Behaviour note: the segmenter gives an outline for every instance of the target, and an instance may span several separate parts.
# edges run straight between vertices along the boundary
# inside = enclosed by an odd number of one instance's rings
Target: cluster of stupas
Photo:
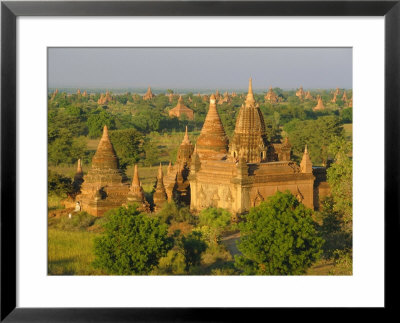
[[[229,103],[231,102],[231,99],[228,92],[225,92],[222,98],[221,96],[218,101],[218,104]]]
[[[194,111],[189,108],[185,106],[181,95],[178,100],[177,104],[174,108],[169,111],[169,116],[171,117],[175,117],[179,118],[184,115],[190,120],[193,120],[194,118]]]
[[[197,212],[208,207],[221,207],[230,211],[234,216],[247,211],[278,191],[290,191],[304,204],[310,208],[318,208],[320,199],[330,193],[326,179],[326,170],[322,167],[314,168],[306,146],[300,165],[291,160],[291,145],[287,137],[280,143],[268,142],[264,119],[253,93],[250,78],[248,92],[244,103],[239,111],[232,140],[227,137],[218,112],[216,95],[212,94],[210,98],[209,109],[195,147],[190,140],[187,128],[182,142],[179,148],[175,165],[169,164],[165,177],[160,164],[153,199],[153,210],[157,211],[166,201],[176,201],[189,205],[192,211]],[[125,175],[119,168],[118,159],[108,136],[108,131],[105,125],[101,140],[92,161],[92,167],[83,178],[83,182],[75,199],[84,211],[96,216],[100,216],[109,209],[137,202],[142,210],[150,211],[150,206],[146,199],[140,182],[137,165],[135,167],[132,181],[130,185]]]
[[[108,90],[107,92],[106,90],[106,94],[101,93],[99,100],[98,99],[97,103],[103,105],[107,104],[112,101],[112,98]]]
[[[146,100],[150,100],[156,96],[152,93],[150,86],[149,86],[146,93],[143,95],[143,99]]]

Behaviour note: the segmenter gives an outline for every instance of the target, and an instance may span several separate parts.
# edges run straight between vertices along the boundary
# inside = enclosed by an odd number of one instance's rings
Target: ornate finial
[[[255,102],[255,101],[252,88],[252,78],[249,79],[249,84],[248,93],[246,99],[246,105],[254,104]]]

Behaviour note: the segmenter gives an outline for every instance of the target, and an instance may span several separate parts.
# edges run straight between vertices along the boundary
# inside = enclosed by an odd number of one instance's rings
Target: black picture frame
[[[259,315],[265,315],[265,309],[221,308],[208,309],[164,308],[56,308],[16,308],[16,301],[16,161],[16,23],[17,16],[384,16],[385,20],[385,203],[385,310],[396,310],[396,297],[392,292],[397,290],[399,280],[395,264],[399,249],[399,209],[400,149],[399,145],[400,101],[400,0],[393,1],[101,1],[71,2],[5,1],[1,3],[1,283],[1,322],[85,322],[89,321],[104,322],[135,322],[238,321],[243,313],[252,322]],[[373,154],[374,147],[370,147]]]

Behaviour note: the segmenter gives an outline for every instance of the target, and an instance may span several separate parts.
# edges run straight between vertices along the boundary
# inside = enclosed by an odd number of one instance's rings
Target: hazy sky
[[[297,88],[301,85],[305,88],[352,88],[352,48],[347,48],[48,48],[48,65],[49,87],[104,88],[146,88],[150,86],[155,88],[188,89],[246,89],[249,77],[253,78],[253,89],[266,90],[269,86],[287,89]]]

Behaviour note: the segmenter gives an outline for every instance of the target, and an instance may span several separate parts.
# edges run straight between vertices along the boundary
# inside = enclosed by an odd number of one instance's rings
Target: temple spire
[[[246,102],[246,106],[253,105],[255,102],[252,86],[252,78],[250,78],[249,81],[248,93],[246,99],[245,104]]]
[[[187,125],[186,125],[184,138],[182,142],[182,144],[191,144],[191,143],[188,136],[188,129]]]
[[[300,169],[302,173],[312,173],[312,163],[308,152],[307,145],[305,145],[305,148],[301,163],[300,164]]]
[[[163,179],[163,174],[161,161],[159,167],[158,171],[158,175],[157,178],[159,179]]]
[[[81,159],[78,159],[77,169],[76,174],[83,174],[82,166],[81,161]]]
[[[139,165],[135,164],[134,169],[134,174],[132,182],[132,187],[133,185],[137,186],[140,186],[140,183],[138,171],[138,166]]]
[[[104,125],[103,132],[102,136],[100,141],[96,152],[92,160],[92,168],[113,169],[118,169],[118,159],[112,144],[109,137],[107,125]]]
[[[205,159],[214,158],[218,159],[223,157],[227,153],[228,149],[228,137],[227,137],[221,120],[217,110],[216,97],[213,93],[210,98],[209,109],[206,117],[199,137],[197,141],[197,150],[200,156],[200,158]]]

